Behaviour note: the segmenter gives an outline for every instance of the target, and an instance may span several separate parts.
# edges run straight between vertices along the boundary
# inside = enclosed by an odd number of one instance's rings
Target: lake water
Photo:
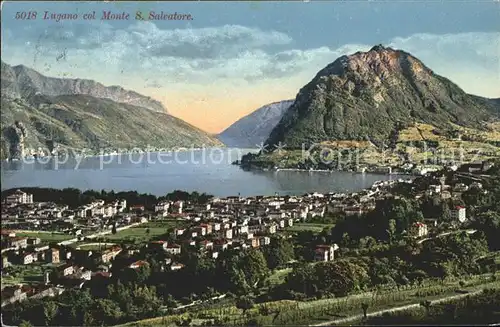
[[[1,170],[1,190],[17,187],[31,187],[35,186],[57,188],[73,187],[83,190],[93,189],[122,191],[135,190],[141,193],[150,193],[156,195],[163,195],[174,190],[179,190],[204,192],[218,196],[225,196],[241,194],[241,196],[272,195],[277,192],[281,195],[299,195],[308,192],[334,192],[357,191],[370,186],[376,181],[397,178],[386,175],[360,174],[344,172],[259,171],[245,171],[230,163],[252,150],[233,149],[205,149],[168,153],[140,153],[98,157],[62,158],[43,158],[38,161],[2,161]]]

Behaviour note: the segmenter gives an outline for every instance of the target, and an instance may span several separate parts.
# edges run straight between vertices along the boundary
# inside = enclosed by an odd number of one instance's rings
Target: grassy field
[[[39,263],[35,263],[28,265],[13,265],[3,270],[3,274],[8,273],[8,275],[2,275],[1,282],[2,285],[29,284],[35,282],[42,282],[44,273],[48,271],[52,271],[53,267],[51,264]]]
[[[274,271],[268,278],[269,283],[272,285],[276,285],[284,283],[285,281],[286,276],[292,271],[292,268],[284,268],[286,269],[282,269]]]
[[[47,232],[25,231],[20,232],[16,232],[16,236],[25,237],[40,238],[42,242],[42,243],[59,242],[74,238],[77,236],[62,233],[58,233],[54,232],[55,233]]]
[[[135,241],[146,242],[157,238],[162,235],[167,234],[170,228],[180,227],[186,224],[186,222],[172,219],[150,222],[134,227],[125,230],[119,231],[115,234],[110,234],[103,236],[104,240],[112,242],[131,241]]]

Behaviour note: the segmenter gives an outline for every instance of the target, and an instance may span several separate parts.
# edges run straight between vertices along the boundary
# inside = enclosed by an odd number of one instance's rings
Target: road
[[[440,237],[453,234],[457,234],[462,232],[464,231],[468,233],[466,234],[473,234],[477,231],[472,229],[471,229],[469,230],[460,230],[445,232],[432,237],[422,239],[417,242],[419,244],[420,244],[426,241]]]
[[[311,325],[309,326],[326,326],[344,324],[351,322],[356,321],[362,320],[364,315],[360,314],[352,316],[328,321],[317,324]],[[379,316],[385,313],[389,313],[411,309],[418,308],[420,307],[420,303],[411,304],[392,308],[377,311],[366,314],[369,317]],[[432,301],[432,304],[440,303],[458,299],[470,296],[479,294],[483,291],[481,290],[470,292],[470,293],[454,295],[445,297],[438,299]]]

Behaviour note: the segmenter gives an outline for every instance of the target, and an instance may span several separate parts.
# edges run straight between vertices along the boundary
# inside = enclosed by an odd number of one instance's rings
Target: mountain
[[[407,52],[377,45],[367,52],[360,52],[347,56],[342,56],[324,68],[306,85],[300,90],[294,102],[271,133],[266,142],[270,147],[282,143],[288,148],[301,148],[303,143],[310,144],[323,141],[342,140],[369,140],[376,144],[384,142],[400,127],[417,122],[444,128],[450,127],[451,123],[470,128],[483,129],[484,122],[499,116],[499,103],[491,100],[468,94],[450,80],[436,74],[419,60]]]
[[[45,153],[50,152],[56,147],[72,149],[78,151],[85,149],[91,153],[98,153],[101,149],[121,150],[130,150],[134,148],[145,149],[149,146],[158,149],[169,149],[181,147],[222,146],[222,143],[205,132],[161,110],[152,110],[139,106],[83,94],[51,95],[60,92],[59,85],[71,85],[63,80],[58,84],[49,84],[38,87],[29,82],[23,83],[24,79],[7,65],[2,65],[2,90],[12,91],[11,95],[1,97],[1,158],[16,157],[22,153],[31,153],[39,148],[46,149]],[[32,70],[28,70],[36,76],[42,76]],[[48,94],[42,94],[36,90],[42,90]],[[19,97],[11,97],[16,91]],[[50,88],[55,86],[56,92]],[[101,84],[89,81],[95,85]]]
[[[294,100],[285,100],[265,105],[246,116],[240,119],[234,123],[217,136],[219,140],[229,147],[250,148],[254,148],[266,140],[272,130],[280,120],[284,113],[292,104]]]
[[[1,61],[1,76],[2,82],[1,89],[3,97],[16,98],[24,98],[39,94],[51,96],[66,95],[77,95],[75,94],[89,95],[98,98],[104,98],[112,100],[116,102],[140,106],[154,111],[163,112],[167,112],[167,109],[158,101],[133,91],[126,90],[119,86],[107,86],[92,80],[47,77],[32,69],[22,65],[13,67]]]

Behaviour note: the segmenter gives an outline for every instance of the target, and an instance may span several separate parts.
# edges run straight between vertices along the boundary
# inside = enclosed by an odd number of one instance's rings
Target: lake
[[[154,153],[138,153],[96,157],[58,158],[46,158],[7,162],[2,160],[1,171],[2,190],[17,187],[42,187],[61,188],[72,187],[84,190],[90,189],[123,191],[134,190],[143,193],[150,193],[158,196],[177,190],[205,192],[217,196],[242,195],[240,196],[271,195],[277,193],[281,195],[298,195],[310,192],[335,192],[356,191],[369,187],[377,180],[385,180],[398,177],[388,175],[360,174],[345,172],[264,171],[244,171],[238,166],[230,164],[244,154],[256,150],[232,149],[202,149],[185,151]]]

